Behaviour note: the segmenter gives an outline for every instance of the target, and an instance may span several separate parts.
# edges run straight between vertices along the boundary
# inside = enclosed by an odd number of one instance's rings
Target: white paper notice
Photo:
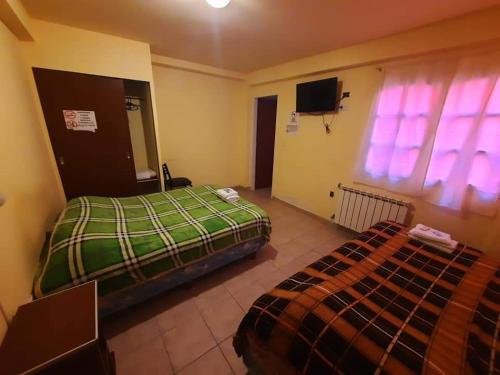
[[[95,132],[97,129],[96,117],[94,111],[70,110],[63,110],[64,119],[66,124],[66,128],[77,131],[88,131]]]

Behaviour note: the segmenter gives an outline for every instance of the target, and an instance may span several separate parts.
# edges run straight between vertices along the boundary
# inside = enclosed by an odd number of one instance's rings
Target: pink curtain
[[[468,210],[491,216],[496,212],[500,190],[500,55],[489,55],[484,57],[468,58],[458,62],[445,62],[407,66],[403,68],[388,68],[373,108],[367,137],[363,143],[360,161],[356,169],[356,181],[404,194],[420,196],[438,205],[457,210]]]

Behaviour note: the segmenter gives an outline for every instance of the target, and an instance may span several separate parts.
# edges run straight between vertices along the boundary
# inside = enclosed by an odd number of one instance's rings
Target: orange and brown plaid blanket
[[[265,374],[330,374],[334,373],[355,374],[389,373],[394,374],[418,373],[427,374],[500,373],[499,313],[500,309],[500,263],[484,255],[480,251],[461,245],[452,253],[446,253],[408,238],[406,228],[390,222],[382,222],[279,284],[276,288],[260,297],[245,316],[234,339],[234,345],[238,355],[244,355],[246,363]]]

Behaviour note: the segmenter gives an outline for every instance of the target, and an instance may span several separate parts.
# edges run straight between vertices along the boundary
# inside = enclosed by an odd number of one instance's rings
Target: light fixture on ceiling
[[[206,0],[206,2],[210,5],[215,8],[223,8],[227,6],[229,4],[231,0]]]

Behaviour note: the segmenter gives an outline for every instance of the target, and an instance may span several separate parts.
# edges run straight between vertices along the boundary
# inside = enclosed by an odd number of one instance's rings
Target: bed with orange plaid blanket
[[[244,357],[246,364],[263,374],[361,374],[384,373],[400,374],[413,373],[431,374],[500,373],[500,361],[499,315],[500,309],[500,263],[484,255],[480,251],[460,245],[453,253],[448,254],[409,238],[405,228],[391,222],[382,222],[281,283],[274,289],[257,300],[243,319],[234,340],[235,351]]]

